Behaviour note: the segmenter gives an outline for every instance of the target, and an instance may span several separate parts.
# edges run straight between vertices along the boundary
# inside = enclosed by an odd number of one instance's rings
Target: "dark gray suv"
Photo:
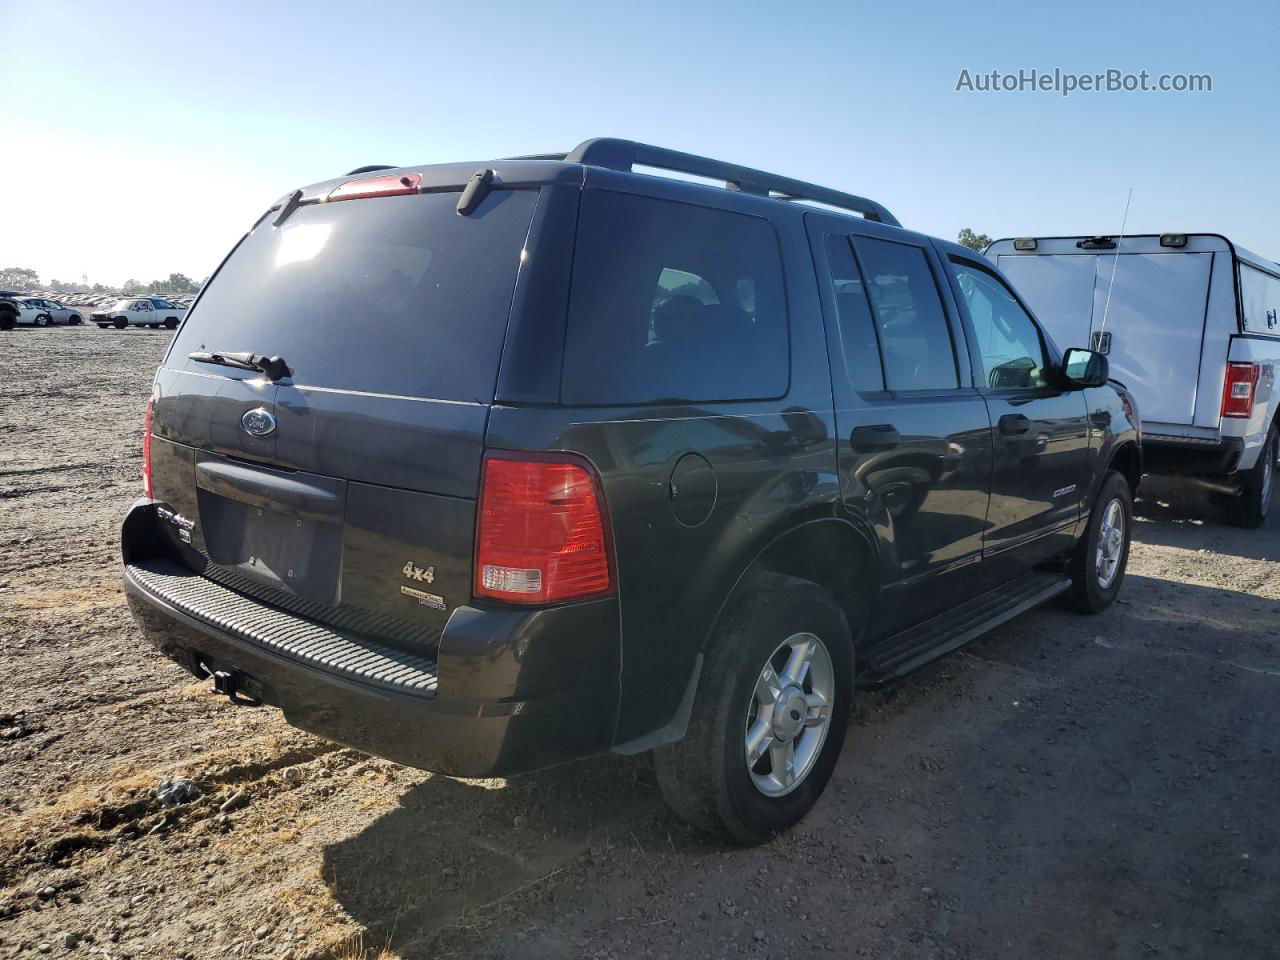
[[[232,250],[185,319],[156,378],[145,431],[145,492],[123,524],[128,600],[150,642],[239,703],[277,705],[297,727],[408,764],[463,777],[512,775],[604,751],[653,751],[661,789],[684,818],[739,843],[758,842],[796,822],[815,803],[838,760],[855,687],[896,677],[1059,593],[1087,612],[1106,609],[1123,582],[1141,454],[1136,411],[1097,353],[1057,349],[997,269],[971,250],[904,230],[879,203],[770,174],[623,140],[587,141],[569,154],[418,168],[366,168],[282,197]],[[720,180],[726,188],[642,173],[640,165]]]

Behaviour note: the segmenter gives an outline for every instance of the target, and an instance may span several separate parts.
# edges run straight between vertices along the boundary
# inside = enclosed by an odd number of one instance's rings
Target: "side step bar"
[[[870,659],[877,678],[881,681],[904,675],[929,661],[958,647],[1067,590],[1071,585],[1071,579],[1059,573],[1033,573],[971,600],[953,610],[880,641],[870,648]]]

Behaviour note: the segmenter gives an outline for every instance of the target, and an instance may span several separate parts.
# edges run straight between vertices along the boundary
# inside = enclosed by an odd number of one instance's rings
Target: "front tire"
[[[1242,490],[1239,496],[1225,501],[1226,518],[1231,524],[1252,530],[1263,526],[1269,513],[1275,477],[1277,457],[1280,453],[1280,436],[1274,423],[1268,433],[1257,462],[1254,467],[1242,476]]]
[[[854,682],[853,638],[845,614],[829,592],[809,581],[775,574],[759,574],[746,584],[718,621],[708,651],[685,738],[654,752],[655,771],[664,796],[678,815],[699,828],[736,844],[752,845],[764,842],[800,821],[816,803],[831,776],[843,744],[851,708]]]
[[[127,325],[127,321],[123,318],[117,318],[113,320],[113,325],[117,330],[124,329]]]
[[[45,315],[38,315],[34,321],[35,326],[42,328],[49,326],[51,322],[50,316]]]
[[[1086,530],[1072,554],[1069,569],[1073,584],[1067,596],[1068,603],[1080,612],[1095,614],[1103,612],[1114,602],[1123,582],[1132,538],[1133,517],[1131,492],[1125,477],[1117,471],[1109,470],[1105,476],[1089,517]]]

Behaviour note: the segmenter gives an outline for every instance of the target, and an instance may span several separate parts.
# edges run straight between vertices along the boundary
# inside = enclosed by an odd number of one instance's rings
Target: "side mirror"
[[[1062,366],[1063,376],[1069,384],[1078,387],[1101,387],[1109,381],[1109,363],[1106,356],[1095,351],[1079,348],[1071,348],[1066,351]]]

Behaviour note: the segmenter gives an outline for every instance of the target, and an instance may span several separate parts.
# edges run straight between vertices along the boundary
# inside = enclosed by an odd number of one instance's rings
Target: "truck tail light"
[[[1260,373],[1260,364],[1245,362],[1228,362],[1227,367],[1221,413],[1223,417],[1240,418],[1249,418],[1252,414],[1256,387]]]
[[[610,543],[607,535],[606,510],[597,474],[585,460],[566,455],[532,457],[512,454],[489,454],[484,461],[479,502],[473,592],[478,596],[525,604],[550,604],[609,592],[613,585]]]
[[[142,444],[143,462],[142,475],[144,496],[149,499],[153,497],[153,491],[151,457],[152,435],[151,430],[155,401],[154,396],[147,401],[145,416],[144,435]]]

